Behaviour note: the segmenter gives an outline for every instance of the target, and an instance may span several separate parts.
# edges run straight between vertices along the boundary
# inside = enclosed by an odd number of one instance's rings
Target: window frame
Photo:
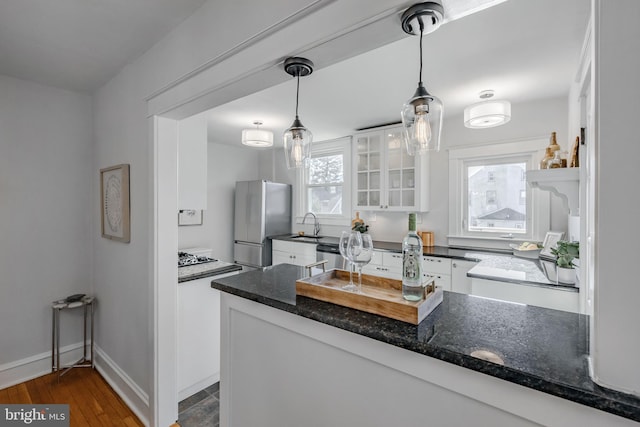
[[[449,205],[450,217],[448,241],[450,245],[471,246],[479,246],[495,248],[508,248],[508,244],[517,241],[541,241],[550,225],[550,196],[548,192],[527,186],[527,234],[514,233],[479,231],[467,231],[465,224],[468,212],[467,166],[488,163],[508,163],[512,161],[526,162],[526,170],[531,170],[537,168],[537,160],[541,158],[548,143],[548,138],[534,138],[529,139],[468,147],[453,148],[449,150]]]
[[[342,155],[343,159],[342,205],[342,214],[319,214],[315,212],[320,225],[336,225],[341,226],[350,224],[351,212],[351,136],[331,140],[313,143],[311,149],[311,157],[321,157],[335,155]],[[297,182],[296,195],[297,203],[295,223],[301,224],[304,216],[308,211],[308,191],[310,187],[316,187],[319,185],[313,184],[308,184],[308,168],[302,168],[297,170]]]

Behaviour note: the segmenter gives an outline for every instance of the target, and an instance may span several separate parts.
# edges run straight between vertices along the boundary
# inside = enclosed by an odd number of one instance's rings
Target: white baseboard
[[[47,374],[52,373],[52,357],[51,352],[44,352],[26,358],[0,365],[0,389],[6,388]],[[60,354],[61,366],[72,364],[82,358],[83,354],[82,349],[82,343],[81,342],[61,347]]]
[[[178,400],[181,401],[202,390],[214,384],[220,380],[220,372],[217,373],[208,377],[189,386],[184,388],[178,392]]]
[[[150,411],[148,394],[143,390],[100,348],[96,345],[95,350],[95,364],[97,369],[107,382],[137,416],[145,426],[149,426],[149,413]]]

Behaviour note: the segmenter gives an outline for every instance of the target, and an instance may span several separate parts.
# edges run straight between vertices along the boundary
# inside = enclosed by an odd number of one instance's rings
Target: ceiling
[[[481,90],[494,89],[497,99],[509,99],[512,104],[567,95],[575,75],[588,21],[590,0],[509,0],[495,6],[442,25],[437,31],[424,37],[424,83],[428,90],[444,102],[445,117],[461,115],[465,106],[479,101],[478,95]],[[352,134],[357,129],[399,121],[401,105],[412,96],[417,85],[419,64],[419,39],[407,36],[401,40],[314,72],[300,81],[300,120],[313,132],[315,142]],[[255,120],[264,122],[262,128],[274,131],[275,145],[282,145],[282,132],[290,126],[295,114],[295,79],[215,108],[209,111],[209,141],[240,146],[241,129],[252,127]]]
[[[0,74],[71,90],[91,92],[103,85],[128,63],[132,61],[150,48],[166,34],[203,4],[206,0],[114,0],[100,1],[78,0],[1,0],[0,5]]]

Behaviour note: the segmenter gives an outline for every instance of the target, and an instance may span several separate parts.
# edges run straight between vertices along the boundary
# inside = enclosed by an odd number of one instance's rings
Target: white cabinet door
[[[278,240],[273,240],[272,247],[272,264],[275,265],[283,263],[287,263],[296,265],[305,266],[316,262],[316,245],[309,243],[301,243]]]
[[[471,278],[467,276],[467,272],[478,263],[475,261],[453,260],[451,267],[451,291],[466,294],[471,294]]]
[[[178,210],[207,210],[207,129],[206,116],[201,114],[180,121],[178,125]]]
[[[428,171],[429,157],[408,156],[402,137],[402,128],[397,126],[359,133],[354,136],[353,160],[354,166],[354,191],[355,205],[357,209],[399,211],[404,212],[411,211],[428,212],[429,170]]]
[[[213,289],[210,285],[212,278],[209,277],[177,284],[178,311],[177,362],[178,398],[181,400],[219,381],[220,375],[220,291]]]

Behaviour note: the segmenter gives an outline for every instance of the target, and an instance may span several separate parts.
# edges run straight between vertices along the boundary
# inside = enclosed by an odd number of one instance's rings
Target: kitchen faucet
[[[319,223],[317,217],[314,213],[310,211],[305,214],[303,218],[302,224],[305,224],[306,219],[308,215],[309,215],[313,216],[314,220],[314,236],[315,236],[319,235],[320,229]]]

